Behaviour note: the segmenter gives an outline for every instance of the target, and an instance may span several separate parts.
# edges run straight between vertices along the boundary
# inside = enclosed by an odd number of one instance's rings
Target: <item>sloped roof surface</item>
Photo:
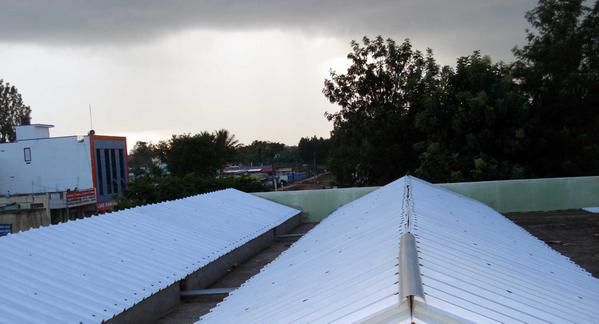
[[[10,235],[0,238],[0,278],[0,323],[81,323],[98,322],[109,319],[216,259],[298,214],[297,210],[232,189],[135,208]]]
[[[396,322],[411,319],[405,301],[400,298],[400,238],[409,231],[416,239],[417,261],[425,299],[414,302],[414,319],[421,322],[436,320],[466,322],[595,322],[599,315],[599,281],[582,269],[486,205],[412,177],[404,177],[337,210],[283,254],[202,318],[202,322],[219,323],[353,322],[358,321],[376,322],[394,316]]]

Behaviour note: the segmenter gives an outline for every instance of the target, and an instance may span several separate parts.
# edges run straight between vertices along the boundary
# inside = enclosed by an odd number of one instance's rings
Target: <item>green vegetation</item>
[[[154,145],[143,142],[137,142],[129,155],[130,170],[134,176],[124,196],[117,202],[120,209],[134,206],[179,198],[227,188],[234,188],[248,192],[263,191],[264,187],[258,180],[248,177],[225,178],[218,176],[218,172],[223,169],[226,163],[234,159],[240,146],[234,136],[226,130],[220,130],[212,133],[204,132],[197,134],[173,135],[171,139]],[[168,169],[161,168],[163,162]]]
[[[309,164],[315,167],[319,164],[327,164],[329,157],[330,143],[329,139],[325,139],[321,137],[311,136],[313,137],[302,137],[299,142],[298,147],[298,153],[300,158],[305,164]]]
[[[274,160],[278,164],[283,163],[281,164],[292,165],[298,163],[299,159],[297,152],[297,147],[291,146],[287,146],[284,144],[275,142],[261,141],[257,140],[246,146],[238,146],[234,161],[245,164],[260,165],[268,165],[273,163]]]
[[[138,142],[130,155],[130,165],[137,178],[130,186],[122,206],[161,201],[228,187],[249,191],[264,191],[258,181],[251,178],[219,178],[219,171],[229,162],[259,165],[275,164],[279,166],[327,165],[340,185],[381,185],[409,173],[437,182],[590,175],[599,173],[599,23],[599,1],[586,8],[581,0],[541,0],[525,17],[533,28],[527,32],[527,45],[514,49],[515,63],[496,62],[477,51],[457,59],[455,67],[438,65],[430,48],[424,53],[413,48],[409,40],[399,43],[389,39],[364,37],[361,42],[352,42],[348,58],[351,64],[346,73],[332,72],[324,85],[323,93],[331,102],[340,105],[340,111],[325,115],[334,124],[330,139],[302,137],[297,147],[274,142],[256,141],[247,146],[239,145],[233,136],[226,131],[174,136],[168,141],[153,145]],[[161,168],[157,162],[164,162],[170,174]]]
[[[152,173],[138,178],[130,183],[125,195],[118,200],[118,209],[133,207],[141,205],[176,199],[208,192],[229,188],[234,188],[246,192],[253,192],[264,191],[262,184],[254,179],[249,177],[222,178],[216,177],[207,177],[190,174],[183,176],[167,175],[159,173]]]
[[[587,175],[599,172],[599,66],[599,4],[596,0],[593,8],[584,7],[581,1],[541,0],[536,8],[525,16],[535,30],[527,32],[528,45],[514,49],[516,60],[513,64],[496,63],[476,51],[471,55],[458,58],[456,68],[438,66],[430,49],[423,53],[413,49],[409,39],[400,44],[390,39],[364,37],[361,43],[351,42],[352,50],[347,56],[352,64],[345,74],[331,73],[330,79],[325,80],[323,92],[328,99],[341,107],[340,111],[326,116],[333,124],[330,158],[330,168],[342,185],[381,185],[409,173],[437,182]]]
[[[4,83],[4,79],[0,79],[0,143],[10,142],[16,140],[16,134],[13,127],[19,125],[25,125],[29,124],[31,111],[30,107],[25,105],[16,87],[8,83]]]

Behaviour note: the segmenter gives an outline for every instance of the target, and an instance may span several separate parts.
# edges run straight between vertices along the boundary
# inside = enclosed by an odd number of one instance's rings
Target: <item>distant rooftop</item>
[[[44,124],[32,124],[30,125],[23,125],[15,126],[16,136],[17,141],[23,140],[40,139],[45,138],[49,138],[49,129],[54,127],[54,125]]]

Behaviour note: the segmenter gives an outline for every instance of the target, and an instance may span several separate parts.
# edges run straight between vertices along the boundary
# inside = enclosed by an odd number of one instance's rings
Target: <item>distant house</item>
[[[230,165],[223,170],[223,175],[228,176],[250,175],[262,181],[266,186],[273,186],[273,165],[249,166],[239,164],[241,165]],[[305,172],[296,172],[291,168],[277,168],[276,171],[277,186],[283,186],[298,181],[304,180],[306,176]]]
[[[49,130],[53,125],[34,124],[15,127],[17,136],[15,142],[0,144],[0,207],[17,202],[25,209],[47,209],[48,218],[55,223],[70,218],[79,218],[100,211],[107,211],[114,207],[116,197],[121,196],[127,186],[128,177],[126,137],[95,135],[93,131],[84,136],[72,136],[50,137]],[[43,203],[27,204],[27,196],[35,197]]]

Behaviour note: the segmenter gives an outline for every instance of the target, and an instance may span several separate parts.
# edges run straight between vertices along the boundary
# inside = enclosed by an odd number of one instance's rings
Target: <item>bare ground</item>
[[[506,216],[517,224],[524,228],[533,235],[544,241],[557,251],[566,256],[593,275],[594,277],[599,278],[599,214],[595,214],[581,210],[559,210],[561,211],[539,212],[511,213],[507,213]]]

